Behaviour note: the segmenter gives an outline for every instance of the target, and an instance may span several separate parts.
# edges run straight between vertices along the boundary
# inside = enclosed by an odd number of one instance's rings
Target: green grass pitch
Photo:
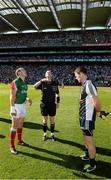
[[[10,89],[9,85],[0,85],[0,179],[71,179],[84,178],[103,179],[107,179],[111,178],[111,116],[109,115],[107,119],[104,121],[98,118],[96,122],[96,129],[94,133],[94,139],[97,149],[97,154],[96,158],[97,162],[97,170],[89,174],[83,171],[84,164],[79,157],[82,153],[83,147],[83,143],[82,134],[79,127],[78,115],[79,103],[79,99],[80,87],[66,87],[63,89],[60,88],[61,101],[59,109],[57,110],[56,123],[56,131],[55,133],[56,139],[55,143],[50,141],[50,132],[48,129],[48,135],[49,139],[45,142],[42,141],[42,124],[40,112],[39,108],[41,93],[39,90],[34,90],[32,86],[29,86],[29,97],[31,97],[33,101],[33,104],[30,108],[27,104],[27,115],[24,126],[23,133],[23,140],[31,145],[28,147],[21,147],[16,145],[16,149],[19,151],[19,155],[14,155],[10,154],[9,147],[9,133],[11,122],[9,114],[10,110],[9,105],[9,93]],[[98,88],[98,92],[100,100],[102,105],[102,109],[111,112],[111,88]]]

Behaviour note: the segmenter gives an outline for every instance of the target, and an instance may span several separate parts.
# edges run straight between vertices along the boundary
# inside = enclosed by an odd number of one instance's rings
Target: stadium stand
[[[60,86],[63,82],[65,86],[66,85],[77,85],[77,83],[75,79],[74,78],[73,70],[78,66],[74,64],[68,65],[70,64],[64,64],[59,65],[55,64],[49,64],[43,65],[35,63],[34,64],[30,63],[32,64],[27,63],[27,65],[25,64],[13,64],[9,65],[9,64],[0,65],[0,82],[8,84],[7,83],[11,82],[12,79],[15,78],[15,74],[14,73],[16,68],[21,67],[21,66],[25,68],[27,70],[28,74],[27,82],[30,84],[34,84],[37,81],[44,77],[46,70],[51,69],[55,80],[58,81],[58,82]],[[91,65],[85,65],[87,69],[89,76],[90,79],[98,86],[111,86],[111,66],[107,65],[100,65],[95,64]]]
[[[17,34],[6,35],[2,34],[0,36],[0,47],[41,47],[39,46],[43,47],[52,46],[52,47],[57,46],[79,46],[91,44],[96,45],[101,44],[99,45],[111,44],[111,30],[96,30],[94,31],[77,31],[61,32],[63,31],[57,32],[43,33],[39,33]]]
[[[79,64],[86,62],[85,66],[87,67],[88,72],[89,76],[97,86],[111,86],[111,74],[110,76],[111,67],[107,64],[102,65],[101,62],[111,62],[111,50],[110,52],[111,44],[111,35],[110,30],[97,30],[95,31],[84,31],[54,32],[38,33],[18,34],[8,35],[0,34],[0,51],[1,49],[0,60],[1,63],[0,68],[0,81],[3,83],[9,83],[15,77],[14,72],[17,67],[23,66],[28,72],[28,77],[27,79],[28,83],[33,84],[37,81],[43,77],[46,70],[51,69],[54,75],[54,79],[56,79],[60,86],[63,82],[65,86],[66,85],[76,85],[77,83],[74,78],[73,71]],[[44,49],[49,47],[50,45],[51,49]],[[89,62],[94,63],[88,65],[88,61]],[[99,48],[98,50],[98,46],[102,46]],[[36,47],[39,49],[34,49]],[[57,47],[57,49],[54,48]],[[74,49],[77,48],[79,49]]]

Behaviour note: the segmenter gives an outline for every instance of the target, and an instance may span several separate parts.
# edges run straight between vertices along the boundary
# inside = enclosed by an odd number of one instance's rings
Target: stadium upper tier
[[[15,34],[0,34],[0,48],[23,47],[68,47],[85,46],[93,46],[91,45],[98,46],[103,46],[101,45],[107,46],[111,46],[111,30],[98,30],[94,31],[73,31],[49,32],[39,33]]]
[[[106,29],[111,27],[111,0],[0,0],[0,32],[5,32],[9,31],[22,32],[28,30],[32,30],[37,32],[50,29],[63,30],[70,28],[78,28],[82,30],[85,29],[95,27],[99,27],[104,28]]]

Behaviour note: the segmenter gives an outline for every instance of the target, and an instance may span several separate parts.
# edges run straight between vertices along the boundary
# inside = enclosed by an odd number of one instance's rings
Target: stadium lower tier
[[[22,67],[26,69],[28,74],[27,81],[29,84],[33,84],[38,81],[42,78],[44,78],[45,73],[47,70],[51,70],[53,74],[53,78],[57,81],[58,81],[59,85],[78,85],[77,81],[75,79],[74,74],[74,70],[79,64],[72,63],[70,64],[47,64],[29,63],[24,63],[26,64],[21,63],[17,63],[15,64],[4,64],[0,65],[0,82],[3,83],[10,83],[15,77],[15,71],[18,67]],[[87,65],[88,64],[84,65],[87,69],[88,75],[91,80],[98,86],[110,86],[111,84],[111,65],[103,65],[105,64],[100,65],[96,64],[97,65],[93,64]]]

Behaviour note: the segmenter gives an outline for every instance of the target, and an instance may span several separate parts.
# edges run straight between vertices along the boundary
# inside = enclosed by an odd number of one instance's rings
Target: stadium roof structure
[[[88,28],[98,27],[111,28],[111,0],[0,0],[0,32],[2,33],[10,31],[21,32],[28,30],[36,31],[40,31],[52,29],[59,30],[63,30],[71,28],[87,29]]]

